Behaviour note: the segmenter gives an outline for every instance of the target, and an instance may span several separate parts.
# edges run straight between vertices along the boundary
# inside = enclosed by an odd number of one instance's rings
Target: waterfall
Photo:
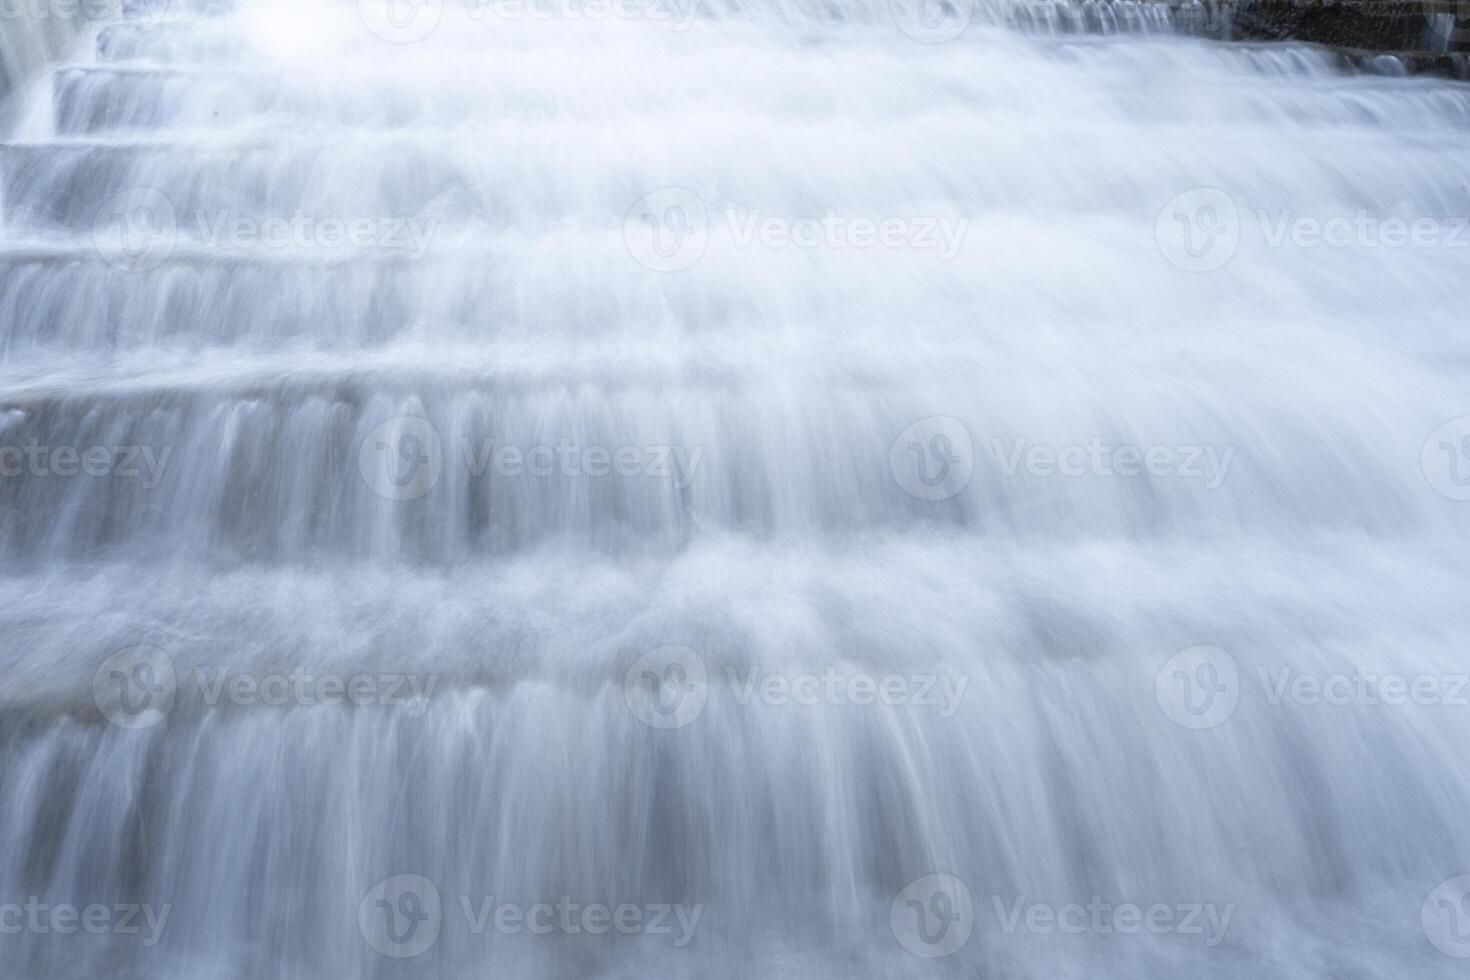
[[[1196,10],[1152,4],[902,0],[132,0],[77,24],[82,45],[14,99],[0,170],[0,971],[19,980],[283,980],[517,977],[1452,978],[1470,955],[1470,660],[1470,365],[1464,291],[1470,262],[1470,89],[1443,81],[1341,73],[1331,53],[1301,45],[1230,46],[1187,37]]]

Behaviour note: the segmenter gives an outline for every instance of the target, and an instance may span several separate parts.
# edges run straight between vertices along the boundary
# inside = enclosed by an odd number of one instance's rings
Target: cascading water
[[[1432,81],[1342,76],[1314,49],[1225,47],[1166,36],[1163,6],[914,9],[856,0],[827,5],[238,3],[229,11],[129,3],[27,100],[0,159],[0,975],[26,979],[851,976],[1246,978],[1461,976],[1470,946],[1466,657],[1470,435],[1465,316],[1470,89]],[[1015,24],[1129,28],[1118,39],[1017,32]]]

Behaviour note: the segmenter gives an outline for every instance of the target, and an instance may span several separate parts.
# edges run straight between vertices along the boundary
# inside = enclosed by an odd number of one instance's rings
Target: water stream
[[[910,8],[903,2],[256,2],[220,7],[143,0],[89,26],[68,61],[23,94],[0,163],[0,973],[21,980],[628,977],[1458,978],[1470,953],[1470,690],[1464,641],[1470,630],[1469,88],[1440,81],[1340,74],[1324,51],[1223,45],[1173,35],[1163,6]]]

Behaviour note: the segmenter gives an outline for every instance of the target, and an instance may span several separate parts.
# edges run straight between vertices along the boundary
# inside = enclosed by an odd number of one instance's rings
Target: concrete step
[[[230,126],[266,110],[274,98],[276,83],[242,71],[201,65],[125,63],[121,64],[60,66],[53,72],[53,97],[57,132],[68,136],[159,129],[171,126]]]
[[[216,26],[213,22],[183,19],[167,21],[120,21],[100,26],[97,36],[97,55],[99,61],[108,64],[140,61],[162,64],[181,62],[221,64],[237,61],[247,46],[222,20]]]
[[[1389,53],[1450,53],[1470,50],[1470,8],[1456,0],[1153,0],[1172,9],[1177,25],[1192,32],[1224,40],[1292,41],[1319,44],[1346,52]]]

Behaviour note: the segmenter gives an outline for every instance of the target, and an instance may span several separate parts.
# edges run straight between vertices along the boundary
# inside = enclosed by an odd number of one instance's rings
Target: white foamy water
[[[1163,6],[891,6],[879,2],[607,5],[238,3],[231,10],[140,2],[88,27],[74,56],[15,107],[0,166],[0,970],[21,980],[640,977],[1335,978],[1460,977],[1470,951],[1469,688],[1470,403],[1464,294],[1470,268],[1470,88],[1435,81],[1338,74],[1328,54],[1303,47],[1220,46],[1175,35]]]

